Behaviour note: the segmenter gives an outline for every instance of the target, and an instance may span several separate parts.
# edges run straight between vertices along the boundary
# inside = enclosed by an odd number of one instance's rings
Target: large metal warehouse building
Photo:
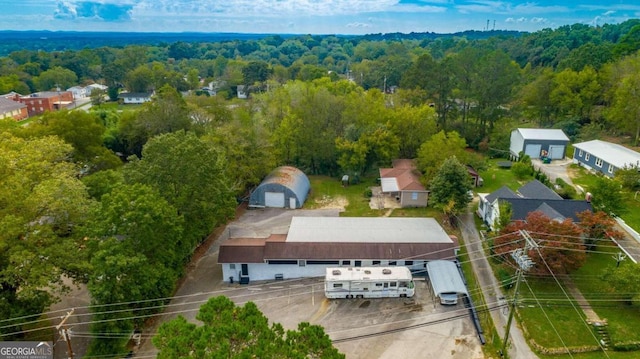
[[[457,237],[448,235],[434,218],[356,217],[292,217],[292,219],[287,235],[273,234],[267,238],[232,238],[222,243],[219,251],[218,262],[222,267],[224,281],[239,280],[246,283],[250,280],[266,280],[324,276],[327,267],[405,266],[414,272],[425,272],[427,261],[442,259],[455,260],[459,246]]]
[[[283,208],[301,208],[306,199],[310,189],[310,182],[307,176],[300,170],[294,167],[288,166],[283,166],[277,168],[270,173],[255,190],[250,194],[249,207],[258,208],[268,207]]]

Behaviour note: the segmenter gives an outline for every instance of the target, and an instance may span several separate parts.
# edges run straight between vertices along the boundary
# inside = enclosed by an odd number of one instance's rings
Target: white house
[[[633,167],[640,168],[640,153],[639,153],[621,145],[599,140],[593,140],[574,144],[574,152],[573,161],[588,169],[599,172],[609,177],[613,177],[616,170],[627,167]]]
[[[118,95],[118,98],[122,100],[124,104],[141,104],[146,102],[150,102],[152,100],[153,92],[135,93],[123,92]]]
[[[251,280],[268,280],[323,276],[327,267],[351,266],[355,267],[368,266],[405,266],[415,272],[425,270],[427,261],[439,259],[455,260],[458,248],[458,239],[448,235],[434,218],[366,217],[293,217],[287,235],[277,234],[264,238],[232,238],[221,244],[217,263],[222,264],[223,280],[228,281],[237,280],[244,284]]]

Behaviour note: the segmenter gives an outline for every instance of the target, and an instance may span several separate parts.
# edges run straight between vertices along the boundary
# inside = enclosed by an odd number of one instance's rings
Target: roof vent
[[[368,270],[363,271],[366,273],[364,274],[371,274],[371,272],[372,271]]]
[[[384,269],[383,269],[382,273],[386,275],[392,274],[391,273],[391,269],[386,268]]]
[[[337,269],[334,269],[332,272],[333,275],[340,275],[341,273],[341,271]]]

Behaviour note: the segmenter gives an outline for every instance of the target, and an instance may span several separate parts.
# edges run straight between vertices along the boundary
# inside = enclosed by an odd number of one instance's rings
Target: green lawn
[[[304,208],[309,209],[321,208],[333,205],[337,205],[341,204],[345,205],[345,211],[341,213],[342,216],[351,217],[370,217],[381,216],[386,212],[383,210],[371,209],[369,205],[370,199],[365,196],[365,192],[372,186],[376,185],[375,179],[363,178],[359,184],[354,184],[347,186],[343,186],[340,179],[326,176],[310,176],[311,188],[310,194],[305,203]]]
[[[498,162],[508,161],[504,159],[492,159],[487,161],[487,168],[479,173],[485,182],[482,187],[476,189],[477,192],[487,193],[491,193],[505,185],[515,191],[525,183],[532,179],[532,177],[524,181],[518,181],[509,168],[502,168],[498,166]]]
[[[619,215],[626,223],[640,233],[640,192],[636,198],[636,193],[629,192],[625,192],[623,197],[627,198],[625,202],[626,212]],[[572,180],[575,184],[580,186],[586,191],[593,187],[598,176],[577,165],[571,165],[570,168]]]

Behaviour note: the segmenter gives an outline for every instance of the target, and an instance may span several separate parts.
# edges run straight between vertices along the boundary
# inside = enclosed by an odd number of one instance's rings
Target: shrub
[[[374,195],[373,194],[372,190],[369,188],[368,188],[364,191],[364,195],[366,198],[370,198]]]
[[[532,167],[529,165],[525,163],[521,162],[517,162],[512,164],[511,170],[516,178],[520,179],[521,180],[525,179],[533,174]]]

